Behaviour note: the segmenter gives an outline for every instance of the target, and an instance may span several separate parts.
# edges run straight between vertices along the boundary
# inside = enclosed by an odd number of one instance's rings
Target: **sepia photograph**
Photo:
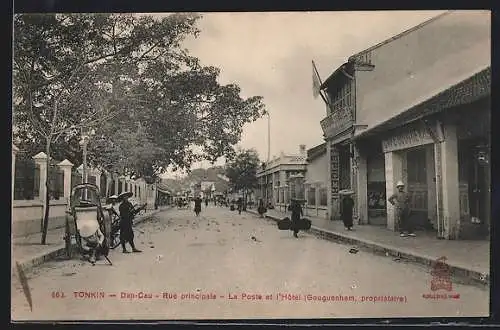
[[[485,317],[490,316],[491,154],[491,11],[484,10],[375,11],[75,13],[15,13],[12,22],[12,107],[11,322],[63,321],[375,319]]]

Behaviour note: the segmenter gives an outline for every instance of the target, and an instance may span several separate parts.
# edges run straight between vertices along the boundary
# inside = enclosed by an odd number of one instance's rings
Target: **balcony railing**
[[[324,135],[328,137],[332,137],[337,135],[341,133],[350,127],[354,124],[353,109],[348,106],[343,107],[338,108],[320,122]]]

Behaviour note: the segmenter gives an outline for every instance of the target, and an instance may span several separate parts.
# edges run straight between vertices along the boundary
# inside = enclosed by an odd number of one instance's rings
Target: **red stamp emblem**
[[[432,277],[431,284],[431,290],[436,291],[442,289],[448,291],[452,291],[451,271],[450,267],[446,263],[446,257],[439,257],[436,261],[431,272]]]

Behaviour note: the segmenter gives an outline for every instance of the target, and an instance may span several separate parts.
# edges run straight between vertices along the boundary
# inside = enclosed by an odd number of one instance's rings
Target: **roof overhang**
[[[349,64],[348,62],[344,63],[340,66],[323,82],[320,87],[322,90],[326,89],[332,82],[336,80],[340,77],[344,77],[345,75],[345,71]]]

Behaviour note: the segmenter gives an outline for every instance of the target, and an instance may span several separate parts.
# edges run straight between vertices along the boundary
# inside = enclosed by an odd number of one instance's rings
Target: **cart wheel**
[[[114,249],[120,245],[120,239],[119,235],[114,235],[112,238],[112,240],[110,246],[111,249]]]

